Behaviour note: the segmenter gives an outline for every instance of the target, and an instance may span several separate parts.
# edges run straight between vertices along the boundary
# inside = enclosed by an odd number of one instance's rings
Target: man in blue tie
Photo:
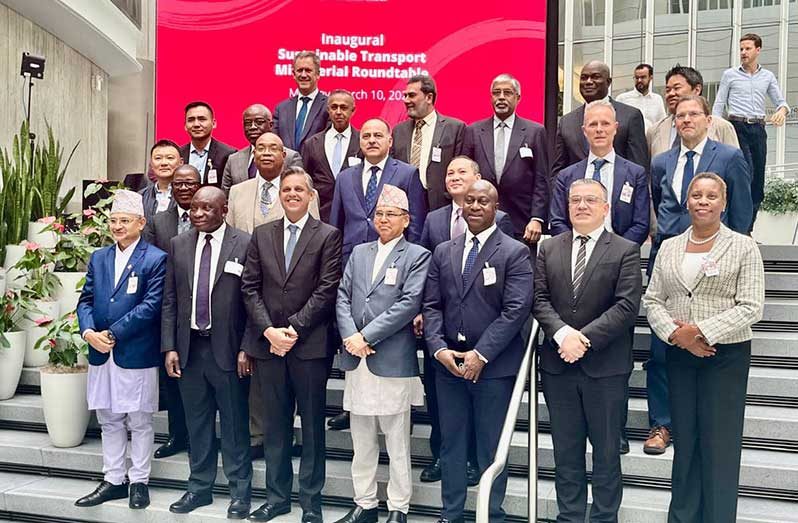
[[[293,63],[293,75],[298,89],[297,94],[278,104],[275,109],[273,117],[274,128],[276,133],[282,140],[286,147],[299,151],[305,139],[325,129],[328,122],[328,114],[326,110],[327,96],[318,90],[318,81],[320,73],[320,59],[315,53],[308,51],[303,51],[296,54]]]
[[[753,205],[751,193],[751,174],[742,152],[738,149],[712,140],[706,136],[711,119],[709,105],[703,97],[691,95],[682,98],[677,104],[674,112],[677,132],[681,140],[681,145],[654,157],[652,161],[652,199],[657,218],[657,231],[652,246],[648,264],[648,275],[653,269],[657,251],[664,240],[682,233],[690,226],[691,220],[686,208],[686,194],[687,188],[694,175],[701,172],[713,172],[723,178],[727,185],[727,206],[722,217],[722,222],[732,229],[743,234],[747,234],[753,216]],[[647,375],[647,390],[650,431],[649,436],[644,445],[644,452],[651,454],[663,454],[670,443],[670,414],[667,377],[665,366],[666,343],[651,334],[651,355],[646,365]]]

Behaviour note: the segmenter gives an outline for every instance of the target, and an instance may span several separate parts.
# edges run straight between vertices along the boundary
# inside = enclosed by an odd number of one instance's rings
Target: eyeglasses
[[[577,196],[570,196],[568,199],[569,204],[573,206],[578,206],[583,202],[590,206],[596,205],[600,203],[603,203],[607,200],[596,196],[590,195],[585,197]]]
[[[678,113],[675,115],[675,119],[679,121],[683,121],[689,117],[691,120],[702,116],[707,116],[704,114],[706,113],[693,111],[693,112],[682,113]]]
[[[176,182],[174,180],[171,184],[174,189],[182,189],[187,188],[189,189],[199,185],[201,184],[199,182],[189,181],[184,181]]]
[[[136,220],[129,218],[119,218],[111,217],[109,220],[109,224],[113,226],[120,225],[127,227],[128,226],[134,222]]]
[[[502,96],[507,97],[511,97],[515,95],[517,93],[513,90],[509,89],[497,89],[491,91],[492,96],[497,97]]]
[[[374,215],[376,219],[381,219],[385,218],[392,219],[400,217],[408,213],[404,213],[388,212],[380,211],[376,211]]]

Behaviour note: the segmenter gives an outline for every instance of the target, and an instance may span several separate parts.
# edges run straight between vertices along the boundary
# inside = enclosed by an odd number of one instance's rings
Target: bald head
[[[581,71],[579,84],[580,92],[586,103],[606,98],[612,81],[609,67],[605,63],[595,60],[584,65]]]
[[[266,132],[257,139],[254,145],[253,155],[255,164],[261,176],[266,180],[271,181],[275,179],[281,174],[283,167],[285,155],[286,155],[283,143],[279,136],[271,132]]]
[[[259,104],[253,104],[246,108],[243,114],[243,129],[248,141],[253,145],[261,135],[272,130],[272,115],[270,111],[265,105]]]
[[[198,231],[206,233],[211,233],[217,230],[223,223],[228,211],[227,202],[224,192],[219,188],[212,186],[205,186],[196,191],[192,200],[190,210],[190,219],[192,224]]]
[[[495,223],[495,217],[498,210],[498,193],[495,187],[489,182],[485,180],[476,180],[468,190],[465,197],[463,207],[463,214],[468,225],[469,229],[472,234],[476,235],[489,228]]]

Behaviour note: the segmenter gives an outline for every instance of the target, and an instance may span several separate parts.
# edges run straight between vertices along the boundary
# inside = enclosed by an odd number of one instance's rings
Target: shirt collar
[[[613,164],[615,163],[616,155],[613,147],[608,154],[603,157],[608,163]],[[595,155],[591,150],[588,156],[588,165],[592,164],[595,159],[599,159],[599,157]]]
[[[221,244],[223,240],[226,228],[226,224],[223,220],[219,228],[214,231],[210,233],[202,232],[199,233],[200,238],[203,242],[206,235],[209,234],[212,236],[212,241],[215,241]]]
[[[708,137],[709,136],[705,136],[703,140],[692,150],[700,156],[703,154],[703,149],[705,148]],[[681,141],[680,157],[685,155],[689,149],[684,145],[683,141]]]
[[[604,231],[605,227],[603,223],[601,226],[587,234],[590,240],[597,242]],[[577,231],[573,230],[573,242],[576,242],[580,235]]]
[[[384,244],[378,238],[377,243],[378,251],[384,251],[391,252],[401,239],[403,235],[400,235],[395,238]]]
[[[190,209],[184,209],[178,205],[176,205],[179,220],[180,218],[181,220],[183,216],[189,213]]]
[[[288,230],[289,225],[293,225],[297,226],[300,232],[303,230],[308,220],[309,214],[306,212],[296,223],[292,223],[287,216],[284,216],[284,230]]]
[[[757,66],[756,70],[751,74],[753,75],[757,74],[762,69],[762,65],[758,63]],[[744,68],[742,65],[739,65],[738,68],[739,71],[747,75],[749,74]]]
[[[140,241],[141,237],[139,237],[130,245],[129,245],[124,251],[120,249],[118,242],[115,245],[117,260],[119,256],[129,256],[135,249]]]
[[[168,188],[164,191],[159,190],[157,182],[153,184],[154,188],[156,194],[164,194],[164,193],[170,196],[171,196],[172,192],[172,188],[171,184],[166,187]]]
[[[433,109],[428,115],[423,118],[423,120],[427,126],[432,127],[433,127],[435,122],[436,122],[437,116],[437,112]]]
[[[263,185],[268,181],[257,171],[256,176],[258,180],[258,191],[262,190]],[[268,180],[272,185],[274,187],[279,189],[280,176],[279,175],[272,180]]]
[[[310,98],[308,105],[311,105],[314,101],[319,92],[319,91],[318,87],[315,90],[307,95],[304,95],[300,93],[297,93],[297,100],[301,105],[301,98],[305,96],[309,98]]]
[[[376,164],[372,164],[369,160],[364,160],[363,165],[364,165],[363,170],[364,173],[370,173],[371,167],[375,165],[379,167],[380,171],[384,171],[385,164],[387,163],[388,156],[387,156]]]
[[[352,129],[351,124],[343,131],[339,133],[335,128],[331,125],[326,134],[329,138],[334,139],[338,134],[342,134],[345,139],[351,139]]]
[[[494,220],[494,223],[490,227],[476,235],[477,240],[479,241],[479,245],[484,246],[489,237],[497,230],[497,227]],[[470,249],[470,245],[474,236],[471,232],[470,229],[466,228],[465,239],[465,245],[467,249]]]
[[[501,122],[505,122],[504,123],[508,129],[512,130],[514,124],[515,118],[515,114],[513,113],[504,120],[499,119],[494,113],[493,124],[494,131],[498,127]]]
[[[203,148],[201,152],[197,149],[195,147],[193,143],[194,142],[189,142],[190,148],[190,155],[191,153],[195,153],[200,156],[204,156],[209,150],[211,142],[211,140],[210,139],[204,148]]]

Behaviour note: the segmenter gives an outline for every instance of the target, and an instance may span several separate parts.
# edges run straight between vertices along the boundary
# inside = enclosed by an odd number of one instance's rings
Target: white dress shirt
[[[156,210],[156,214],[167,210],[170,202],[172,198],[172,188],[170,184],[165,191],[159,190],[157,183],[155,186],[155,193],[157,205]]]
[[[371,176],[371,168],[376,164],[372,164],[369,160],[364,160],[363,164],[362,177],[362,182],[363,194],[365,195],[367,191],[368,184]],[[382,174],[383,174],[385,165],[387,161],[387,156],[378,163],[376,165],[379,169],[377,173],[377,183],[379,184]]]
[[[464,270],[468,255],[473,245],[473,238],[476,236],[466,227],[464,249],[461,267],[461,273]],[[485,243],[497,228],[495,221],[490,227],[476,235],[477,241],[478,239],[477,253],[481,252],[482,248],[484,247]],[[478,270],[479,268],[475,266],[472,270]]]
[[[503,121],[506,127],[504,131],[505,135],[504,144],[504,149],[505,167],[509,159],[508,157],[510,139],[515,120],[515,112],[508,117],[508,118]],[[498,141],[499,125],[502,121],[498,117],[494,115],[493,122],[493,129],[494,147]],[[497,173],[498,176],[501,176],[501,173]]]
[[[184,209],[178,205],[177,204],[178,219],[178,223],[182,222],[184,214],[185,215],[189,215],[188,219],[190,223],[190,215],[189,214],[190,210],[188,209]]]
[[[121,250],[118,243],[116,244],[114,262],[114,287],[118,284],[121,277],[124,272],[133,253],[141,238],[138,238],[130,245],[125,250]]]
[[[591,151],[589,152],[587,165],[585,174],[585,178],[592,179],[595,168],[592,162],[597,159],[603,159],[607,161],[600,169],[601,182],[607,190],[608,196],[608,202],[610,206],[610,211],[605,218],[605,228],[612,233],[612,206],[614,202],[612,202],[614,174],[614,166],[616,162],[616,155],[613,148],[609,153],[602,158],[598,157]]]
[[[279,189],[280,177],[278,176],[268,182],[271,183],[271,187],[267,190],[271,198],[272,206],[279,204]],[[258,173],[256,176],[258,180],[258,185],[256,199],[257,202],[260,202],[260,197],[262,190],[263,186],[267,181],[263,176]]]
[[[379,239],[377,242],[377,252],[373,268],[371,281],[374,282],[380,272],[388,257],[402,236],[401,235],[384,244]]]
[[[433,110],[430,114],[423,118],[425,124],[421,129],[422,137],[421,150],[419,164],[419,175],[423,186],[427,189],[427,181],[426,172],[430,159],[431,148],[441,144],[432,144],[433,136],[437,120],[437,112]],[[413,141],[416,131],[414,126],[411,136],[410,149],[410,154],[412,154],[412,147]],[[412,123],[415,125],[415,121]]]
[[[653,125],[665,118],[666,114],[662,97],[658,94],[649,89],[648,93],[644,95],[635,89],[622,93],[617,96],[616,100],[636,108],[640,110],[644,118],[644,123],[646,131]]]
[[[335,172],[336,169],[342,169],[346,167],[346,163],[345,162],[352,134],[352,129],[350,124],[344,131],[340,133],[332,126],[325,132],[324,143],[325,153],[328,163],[335,178],[337,175]],[[337,137],[338,133],[344,136],[341,139],[341,157],[342,165],[334,166],[333,164],[334,152],[337,141]]]
[[[588,234],[588,240],[585,245],[586,253],[585,264],[587,268],[590,258],[599,238],[605,229],[603,225]],[[582,241],[577,238],[581,235],[574,230],[573,233],[571,261],[571,275],[572,281],[574,275],[579,249]],[[561,346],[565,338],[572,333],[577,331],[572,327],[566,324],[556,332],[553,337],[558,346]]]
[[[193,284],[191,322],[191,328],[196,330],[198,327],[196,323],[196,307],[198,282],[202,252],[206,243],[206,236],[211,233],[211,256],[208,303],[209,316],[210,322],[207,329],[211,329],[212,325],[212,317],[211,300],[217,266],[218,265],[220,252],[226,228],[226,224],[223,221],[221,225],[216,231],[209,233],[199,232],[198,238],[195,250]]]
[[[298,222],[293,223],[289,220],[287,216],[284,216],[284,227],[283,250],[283,254],[285,254],[288,244],[290,238],[290,234],[289,225],[294,225],[298,227],[297,233],[296,234],[297,242],[308,220],[309,214],[305,213],[306,214],[297,221]]]
[[[305,120],[303,123],[303,129],[307,122],[308,116],[310,112],[311,107],[319,93],[319,89],[318,88],[306,96],[301,93],[297,92],[297,101],[295,117],[295,121],[299,116],[302,106],[302,102],[301,98],[306,97],[311,98],[307,103],[307,107],[306,111]]]
[[[687,158],[686,153],[690,150],[682,143],[680,147],[680,151],[675,170],[672,183],[672,187],[677,199],[681,203],[682,182]],[[693,165],[694,175],[698,173],[698,165],[708,138],[706,137],[693,149],[696,153],[693,157]]]

